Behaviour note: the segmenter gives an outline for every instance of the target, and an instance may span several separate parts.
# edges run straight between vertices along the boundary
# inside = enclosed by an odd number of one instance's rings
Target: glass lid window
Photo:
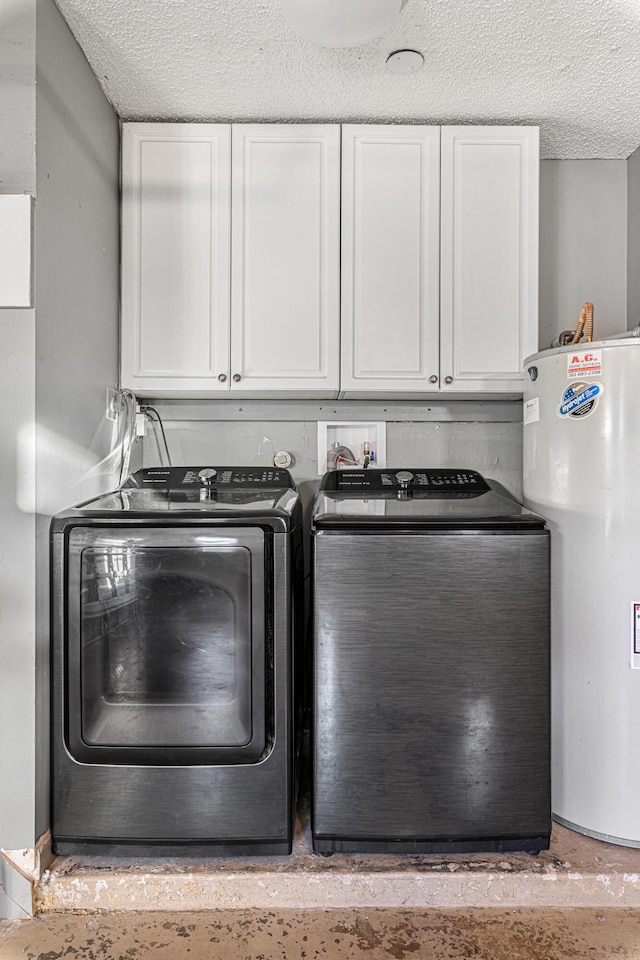
[[[253,739],[256,705],[264,719],[264,702],[256,704],[256,678],[264,690],[264,630],[262,622],[263,587],[262,542],[256,559],[253,545],[228,538],[209,538],[213,543],[186,543],[156,545],[137,542],[109,544],[107,536],[78,550],[80,589],[77,641],[81,741],[90,747],[243,747]],[[70,670],[73,674],[74,649],[70,650]]]

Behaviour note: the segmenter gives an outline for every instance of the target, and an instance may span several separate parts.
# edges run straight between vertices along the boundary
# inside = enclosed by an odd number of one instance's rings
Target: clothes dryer
[[[55,852],[66,854],[278,854],[291,852],[297,733],[293,686],[294,645],[299,639],[301,567],[301,509],[293,481],[287,471],[246,467],[178,467],[139,470],[118,490],[60,514],[52,520],[53,671],[52,708],[52,833]]]

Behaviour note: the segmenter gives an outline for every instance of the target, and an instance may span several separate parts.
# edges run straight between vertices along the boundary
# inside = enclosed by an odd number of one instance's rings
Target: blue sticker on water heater
[[[563,392],[560,404],[557,409],[558,415],[562,418],[569,418],[577,419],[589,416],[596,408],[598,401],[603,392],[602,382],[592,383],[579,382],[570,384]]]

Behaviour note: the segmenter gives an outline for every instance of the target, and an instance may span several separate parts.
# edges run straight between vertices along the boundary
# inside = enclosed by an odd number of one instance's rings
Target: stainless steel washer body
[[[543,520],[500,493],[498,487],[471,470],[383,470],[337,471],[325,476],[312,513],[314,612],[312,841],[317,852],[410,852],[537,851],[548,847],[550,830],[549,689],[549,537]]]
[[[52,836],[57,853],[144,854],[270,854],[291,852],[297,711],[292,682],[301,577],[300,504],[288,472],[258,468],[178,468],[137,471],[122,489],[62,513],[52,521],[53,636],[52,739]]]

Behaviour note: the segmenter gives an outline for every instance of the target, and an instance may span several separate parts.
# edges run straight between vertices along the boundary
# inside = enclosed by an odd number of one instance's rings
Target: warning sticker
[[[631,661],[630,666],[634,669],[640,669],[640,602],[632,602],[631,646]]]
[[[525,425],[540,421],[539,398],[533,398],[528,400],[524,401],[523,408],[523,424]]]
[[[558,416],[562,418],[582,419],[593,413],[597,406],[599,398],[603,392],[603,385],[599,383],[578,383],[568,385],[562,394],[561,401],[557,409]]]
[[[567,375],[569,379],[601,376],[602,372],[602,351],[598,350],[591,351],[577,351],[567,353]]]

